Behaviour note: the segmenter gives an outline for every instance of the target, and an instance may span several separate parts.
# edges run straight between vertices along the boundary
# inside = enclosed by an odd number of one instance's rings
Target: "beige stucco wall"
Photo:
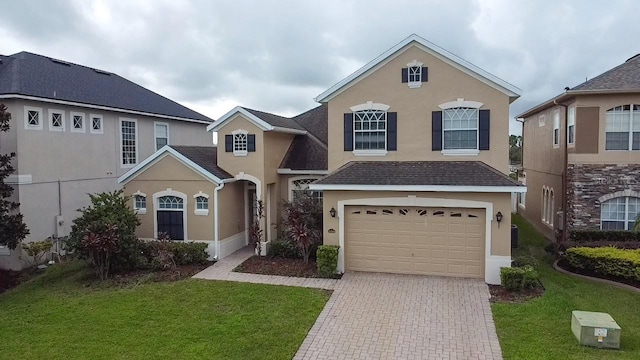
[[[397,197],[405,198],[409,196],[415,196],[421,198],[434,198],[479,201],[492,203],[494,214],[500,211],[503,215],[503,219],[499,228],[496,221],[492,221],[491,227],[492,241],[491,255],[511,256],[510,237],[510,229],[511,219],[510,204],[511,194],[507,193],[449,193],[402,192],[380,191],[376,192],[366,191],[325,191],[323,202],[323,216],[324,225],[323,238],[323,243],[327,245],[339,245],[339,217],[332,218],[329,212],[331,208],[338,209],[338,201],[353,199],[386,198]],[[331,229],[336,231],[331,233]]]
[[[288,150],[295,135],[286,133],[270,132],[264,132],[264,138],[265,144],[264,153],[265,183],[275,183],[279,178],[277,172],[277,170],[280,166],[284,157]]]
[[[217,185],[205,179],[172,157],[166,156],[124,186],[125,196],[131,197],[133,193],[139,191],[147,195],[147,210],[145,215],[138,214],[141,223],[136,232],[137,236],[144,238],[156,238],[154,229],[155,217],[155,203],[153,198],[155,193],[171,189],[185,194],[184,205],[187,213],[186,240],[214,240],[213,227],[214,212],[213,203],[214,189]],[[193,196],[201,191],[209,196],[209,215],[195,215],[195,200]],[[133,198],[130,203],[133,208]]]
[[[245,188],[243,182],[235,182],[231,183],[227,183],[219,193],[219,223],[220,241],[239,233],[245,231],[245,212],[244,195]],[[210,207],[214,206],[212,200],[210,200]]]
[[[218,131],[218,140],[217,155],[218,166],[234,176],[242,172],[255,177],[262,181],[264,180],[264,132],[241,115],[237,115]],[[251,134],[255,134],[256,144],[256,152],[248,152],[247,156],[234,156],[233,152],[225,152],[225,136],[231,134],[236,130],[244,130]]]
[[[392,161],[477,160],[482,161],[505,173],[508,171],[508,150],[509,100],[508,96],[436,58],[416,46],[412,46],[387,63],[371,70],[369,74],[346,90],[336,96],[328,102],[329,125],[328,142],[329,151],[328,168],[332,171],[349,161]],[[439,105],[459,98],[483,103],[482,109],[491,109],[490,150],[481,152],[476,156],[443,156],[440,151],[432,151],[432,111],[440,111]],[[385,157],[355,157],[351,151],[344,151],[343,140],[343,114],[352,112],[349,107],[367,102],[368,101],[390,105],[389,112],[397,112],[398,122],[397,130],[398,142],[398,151],[389,151]],[[401,81],[401,69],[414,60],[421,62],[429,68],[428,81],[419,88],[411,89]]]

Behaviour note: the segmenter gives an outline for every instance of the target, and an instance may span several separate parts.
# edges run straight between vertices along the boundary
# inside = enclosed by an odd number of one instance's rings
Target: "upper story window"
[[[606,111],[605,128],[605,150],[640,150],[640,105],[625,105],[612,108]]]
[[[85,132],[85,117],[83,113],[73,112],[70,113],[71,125],[71,132]]]
[[[234,156],[247,156],[249,152],[256,152],[256,141],[255,134],[250,134],[245,130],[239,129],[234,131],[230,134],[225,135],[225,152],[233,152]]]
[[[64,111],[51,109],[49,111],[49,130],[52,131],[65,131]]]
[[[31,107],[25,106],[24,109],[24,115],[25,129],[39,130],[43,130],[42,121],[42,108]]]
[[[559,147],[560,129],[560,115],[558,110],[555,110],[553,116],[554,116],[553,139],[553,144],[554,148],[555,148]]]
[[[169,124],[156,122],[154,123],[155,141],[156,151],[168,144],[169,134]]]
[[[443,150],[474,149],[478,150],[478,115],[479,113],[477,108],[470,108],[460,107],[447,109],[443,110]]]
[[[90,123],[91,121],[90,128],[90,133],[95,134],[102,134],[103,132],[103,116],[101,115],[94,114],[90,114]]]
[[[134,166],[137,162],[137,120],[133,119],[126,119],[122,118],[124,119],[120,119],[121,151],[121,165],[124,167],[129,167]]]
[[[541,127],[545,126],[546,120],[546,119],[545,115],[540,115],[538,118],[538,123],[539,127]]]
[[[388,112],[389,106],[384,104],[369,102],[354,106],[350,108],[353,112],[344,114],[344,151],[353,151],[354,155],[361,156],[382,156],[386,155],[388,151],[395,151],[397,148],[397,112]]]
[[[402,83],[408,83],[409,88],[420,88],[423,82],[427,82],[428,78],[428,68],[424,66],[424,64],[415,60],[407,64],[407,67],[402,69]]]
[[[626,196],[628,197],[619,197],[604,201],[601,204],[601,230],[632,230],[636,219],[640,210],[640,198]]]
[[[567,142],[570,146],[571,145],[575,144],[575,107],[570,107],[568,110],[568,123]]]

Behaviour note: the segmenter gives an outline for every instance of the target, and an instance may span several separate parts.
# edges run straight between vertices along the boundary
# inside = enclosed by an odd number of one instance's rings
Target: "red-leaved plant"
[[[119,249],[119,244],[118,229],[116,225],[110,224],[105,227],[93,224],[95,225],[90,226],[82,241],[82,245],[83,251],[93,264],[95,272],[102,281],[109,277],[110,263],[111,255]]]
[[[286,202],[283,204],[284,216],[283,222],[285,235],[299,248],[305,262],[308,263],[309,257],[314,246],[320,243],[322,238],[322,207],[317,200],[309,196],[302,196],[294,202]]]

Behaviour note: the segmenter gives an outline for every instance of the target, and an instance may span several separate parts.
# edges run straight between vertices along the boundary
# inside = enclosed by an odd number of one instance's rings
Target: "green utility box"
[[[609,314],[605,313],[581,311],[572,311],[571,329],[581,345],[604,348],[619,349],[620,345],[621,328]]]

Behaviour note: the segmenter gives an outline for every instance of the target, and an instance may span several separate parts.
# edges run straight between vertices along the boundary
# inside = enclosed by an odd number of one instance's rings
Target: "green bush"
[[[514,267],[519,267],[530,266],[533,268],[537,268],[538,266],[538,261],[534,256],[528,255],[520,255],[522,256],[517,256],[513,259],[512,263]]]
[[[585,242],[602,241],[613,242],[640,241],[640,232],[633,231],[611,230],[573,230],[569,232],[569,240],[577,243]]]
[[[613,247],[602,247],[598,248],[582,247],[567,248],[566,257],[570,265],[576,268],[597,273],[603,275],[635,280],[640,281],[640,250],[621,249]]]
[[[303,258],[299,250],[296,245],[284,238],[280,238],[273,241],[270,245],[269,250],[269,254],[274,257],[295,259]]]
[[[501,267],[500,272],[501,283],[504,288],[510,291],[515,292],[523,291],[525,289],[535,288],[539,282],[539,275],[532,266],[527,265],[522,267]]]
[[[194,242],[178,242],[172,241],[169,247],[173,254],[173,259],[176,265],[199,265],[206,264],[207,262],[208,255],[206,251],[207,245],[206,243]]]
[[[317,268],[320,276],[328,278],[334,277],[336,273],[338,260],[339,246],[331,245],[320,245],[317,250]]]

